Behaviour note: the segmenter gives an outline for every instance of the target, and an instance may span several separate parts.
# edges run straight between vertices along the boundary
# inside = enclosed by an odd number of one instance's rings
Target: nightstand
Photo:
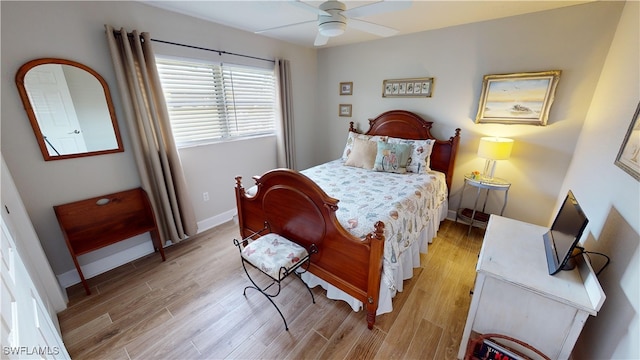
[[[475,178],[470,174],[466,174],[465,179],[456,214],[456,222],[460,219],[466,223],[469,223],[469,227],[468,234],[470,234],[471,228],[475,225],[485,228],[489,218],[490,214],[486,212],[486,206],[488,197],[490,191],[500,191],[504,192],[504,198],[502,207],[499,214],[502,216],[507,203],[508,193],[511,183],[501,178]],[[462,202],[467,186],[475,187],[477,189],[473,208],[461,208]],[[484,200],[482,204],[482,208],[478,209],[479,202],[484,189]]]

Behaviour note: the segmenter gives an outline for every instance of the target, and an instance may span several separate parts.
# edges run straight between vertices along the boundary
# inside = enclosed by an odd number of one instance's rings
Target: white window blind
[[[159,58],[156,61],[168,110],[174,137],[178,146],[192,145],[224,139],[274,133],[275,129],[275,82],[273,70],[237,66],[225,64],[214,64]]]

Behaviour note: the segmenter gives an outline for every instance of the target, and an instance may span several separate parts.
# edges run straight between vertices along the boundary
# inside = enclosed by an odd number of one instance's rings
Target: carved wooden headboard
[[[453,176],[456,155],[460,138],[460,128],[455,129],[455,135],[447,140],[438,139],[431,134],[430,130],[434,122],[425,120],[417,114],[403,110],[392,110],[384,113],[373,119],[369,119],[370,129],[364,134],[371,135],[382,135],[413,140],[432,139],[436,140],[430,157],[431,161],[430,166],[432,170],[443,172],[446,177],[446,182],[449,190],[451,187]],[[350,131],[359,132],[355,129],[353,121],[350,124]]]

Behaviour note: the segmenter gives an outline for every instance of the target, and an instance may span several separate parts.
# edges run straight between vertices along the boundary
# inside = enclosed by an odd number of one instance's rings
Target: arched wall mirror
[[[82,64],[69,60],[49,58],[31,60],[20,68],[16,76],[16,81],[19,93],[32,126],[39,146],[45,161],[56,160],[120,152],[124,150],[108,86],[104,79],[92,69]]]

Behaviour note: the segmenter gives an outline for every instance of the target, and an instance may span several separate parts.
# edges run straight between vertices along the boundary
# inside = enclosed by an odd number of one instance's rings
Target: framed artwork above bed
[[[426,78],[418,78],[396,79],[388,79],[383,81],[382,93],[382,97],[388,98],[393,97],[432,97],[433,83],[434,79],[430,77]]]

